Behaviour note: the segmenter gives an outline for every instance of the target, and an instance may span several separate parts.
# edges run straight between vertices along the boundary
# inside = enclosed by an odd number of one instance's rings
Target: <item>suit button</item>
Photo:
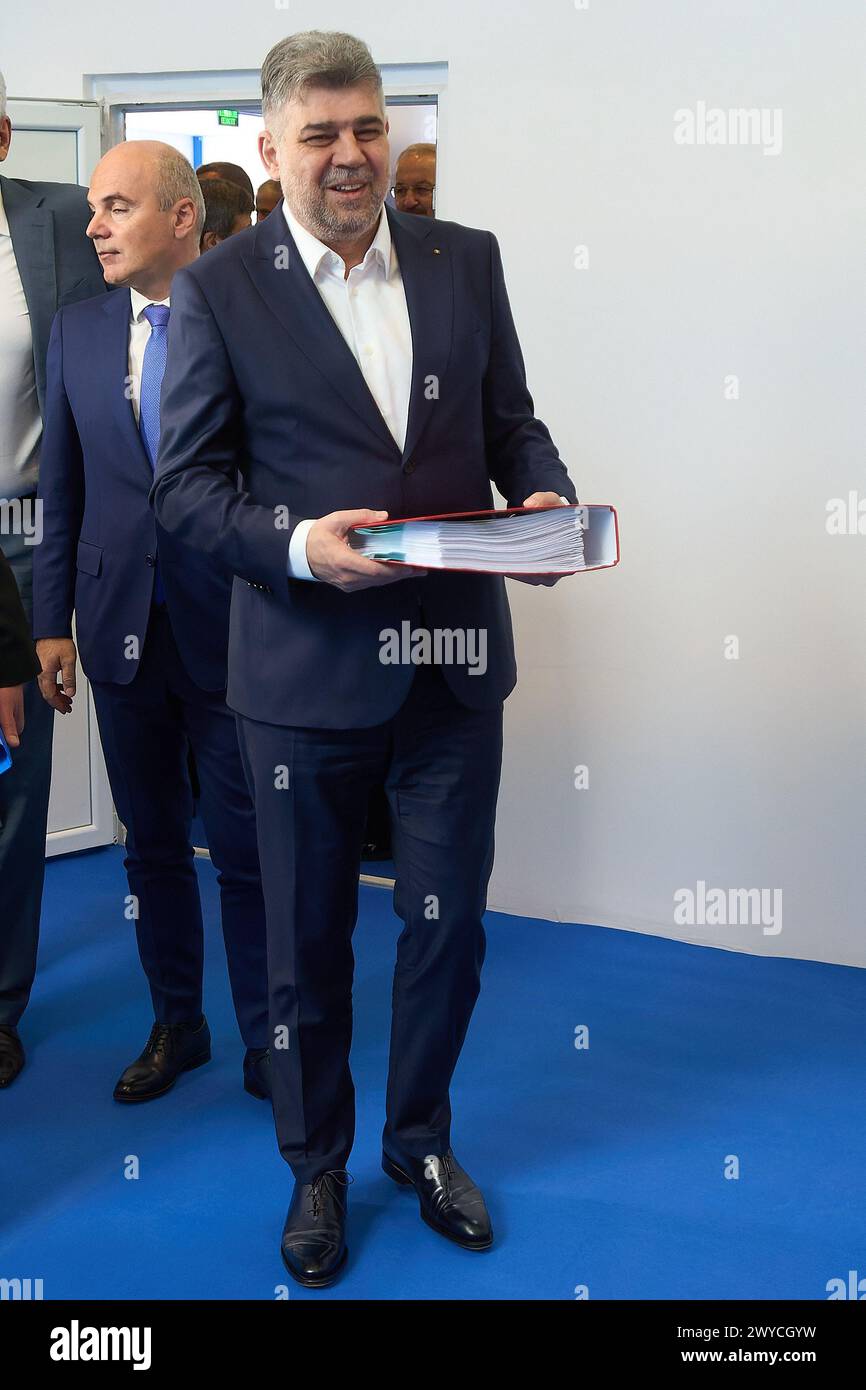
[[[416,464],[414,460],[408,460],[404,466],[403,470],[405,474],[410,474],[414,472],[416,467]]]
[[[146,557],[146,564],[150,567],[155,567],[156,563],[156,560],[154,556],[149,553]]]

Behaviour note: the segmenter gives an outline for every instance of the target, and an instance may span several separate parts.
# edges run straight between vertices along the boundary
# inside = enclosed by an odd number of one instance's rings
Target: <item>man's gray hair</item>
[[[261,72],[263,116],[268,127],[273,129],[281,124],[285,104],[310,88],[319,87],[339,89],[366,83],[372,86],[383,111],[385,103],[381,74],[367,45],[361,40],[347,33],[312,30],[293,34],[275,44],[265,58]]]
[[[200,238],[205,224],[205,206],[200,184],[192,165],[180,152],[170,146],[164,146],[158,151],[157,160],[156,193],[160,210],[169,211],[179,199],[190,198],[195,206],[196,215],[195,235]]]
[[[6,83],[2,71],[0,71],[0,119],[1,121],[6,114]]]

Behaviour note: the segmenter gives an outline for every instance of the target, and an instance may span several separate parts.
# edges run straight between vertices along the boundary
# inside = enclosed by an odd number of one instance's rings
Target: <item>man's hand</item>
[[[333,512],[321,518],[310,528],[306,542],[307,561],[313,574],[321,581],[330,584],[345,593],[393,583],[409,578],[426,576],[427,570],[406,566],[396,566],[370,560],[352,549],[345,538],[351,526],[368,525],[387,520],[388,512],[362,509]]]
[[[24,685],[0,687],[0,729],[10,750],[20,746],[20,735],[24,728]]]
[[[554,506],[559,507],[565,506],[561,496],[552,492],[536,492],[526,499],[522,505],[527,508],[546,508]],[[525,574],[511,574],[504,576],[530,585],[551,587],[567,576],[542,574]]]
[[[42,666],[42,671],[38,678],[39,687],[44,699],[57,711],[64,715],[72,710],[72,700],[76,692],[76,668],[77,654],[75,644],[71,638],[47,638],[36,641],[36,652]],[[61,675],[61,683],[56,679]]]

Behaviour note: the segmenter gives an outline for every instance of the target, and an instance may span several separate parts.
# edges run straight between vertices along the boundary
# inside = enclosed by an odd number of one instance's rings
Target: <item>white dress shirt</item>
[[[140,421],[140,392],[142,369],[145,350],[151,333],[151,326],[143,311],[152,304],[159,304],[170,308],[170,297],[157,301],[148,298],[131,287],[131,314],[129,330],[128,363],[130,396],[136,423]]]
[[[9,499],[36,491],[42,426],[36,384],[30,316],[16,260],[7,218],[0,193],[0,496]]]
[[[352,268],[346,277],[345,261],[299,223],[284,200],[282,205],[287,224],[301,258],[327,308],[358,363],[368,387],[401,452],[404,446],[407,432],[413,358],[411,330],[403,283],[384,206],[375,236],[361,264]],[[314,580],[306,558],[306,538],[315,519],[300,522],[291,536],[288,565],[291,577]]]

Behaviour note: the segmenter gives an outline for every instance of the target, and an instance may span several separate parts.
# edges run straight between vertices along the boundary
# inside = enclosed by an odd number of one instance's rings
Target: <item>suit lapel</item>
[[[386,211],[405,291],[413,344],[412,379],[407,433],[402,459],[408,459],[432,416],[450,357],[453,321],[453,278],[449,252],[436,232],[436,220],[414,215],[400,215],[386,205]]]
[[[55,265],[54,220],[51,210],[42,206],[42,195],[35,193],[16,180],[0,176],[0,187],[19,273],[30,316],[35,361],[42,362],[46,354],[52,320],[57,307],[57,291]]]
[[[297,346],[367,426],[397,454],[398,447],[366,383],[358,363],[326,307],[295,246],[280,206],[258,228],[251,252],[242,259],[260,294]],[[427,218],[401,216],[385,206],[405,290],[413,344],[413,368],[406,442],[402,456],[407,459],[431,416],[435,400],[427,388],[428,377],[443,378],[450,350],[453,307],[453,287],[449,255],[429,233],[436,224]]]
[[[136,469],[143,468],[149,481],[153,479],[153,472],[136,423],[131,399],[128,390],[129,362],[129,328],[131,313],[130,293],[128,289],[121,289],[107,295],[100,307],[106,318],[105,331],[99,335],[94,351],[98,356],[98,367],[93,376],[107,392],[113,418],[125,446],[121,457],[128,455]]]
[[[252,253],[244,255],[243,262],[261,296],[300,350],[318,369],[329,383],[369,428],[396,452],[397,446],[369,390],[354,356],[326,307],[296,248],[280,205],[258,226]]]

